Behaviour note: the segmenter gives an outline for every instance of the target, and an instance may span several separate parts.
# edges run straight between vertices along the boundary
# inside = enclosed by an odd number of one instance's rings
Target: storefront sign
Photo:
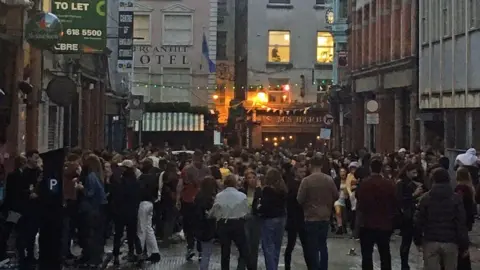
[[[186,54],[188,51],[188,46],[135,46],[133,51],[136,52],[135,57],[138,57],[140,64],[145,65],[153,64],[164,65],[189,65],[190,63]]]
[[[130,0],[121,0],[119,5],[118,34],[118,54],[117,71],[120,73],[131,73],[133,70],[133,22],[134,22],[133,18],[134,14],[133,9],[133,2]]]
[[[264,125],[320,125],[324,123],[323,120],[323,116],[257,116],[257,119],[260,119],[261,124]]]
[[[47,13],[41,12],[33,16],[27,23],[25,30],[25,37],[28,43],[37,48],[42,49],[50,49],[58,43],[62,36],[62,25],[58,17],[51,13]]]
[[[52,12],[58,16],[63,26],[64,34],[60,41],[55,47],[56,53],[103,53],[106,46],[106,15],[107,9],[105,0],[69,0],[65,1],[53,0],[52,7]]]

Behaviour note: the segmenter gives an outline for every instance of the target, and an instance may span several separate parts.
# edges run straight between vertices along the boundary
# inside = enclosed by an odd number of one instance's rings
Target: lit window
[[[151,40],[150,35],[150,16],[147,14],[134,14],[134,43],[137,44],[149,44]]]
[[[193,16],[190,14],[174,14],[165,14],[164,17],[163,41],[163,45],[193,45],[193,33],[192,29],[193,25]]]
[[[318,32],[317,35],[317,62],[320,63],[331,63],[333,62],[334,52],[334,43],[333,36],[328,32]]]
[[[285,63],[290,62],[290,31],[269,31],[269,37],[268,58],[268,62]]]

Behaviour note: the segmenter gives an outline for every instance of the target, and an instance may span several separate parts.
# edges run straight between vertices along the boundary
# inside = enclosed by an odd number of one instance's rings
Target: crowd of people
[[[382,270],[392,269],[390,239],[395,230],[399,230],[401,237],[400,257],[402,270],[410,269],[409,256],[412,243],[423,252],[425,269],[471,270],[468,231],[472,229],[480,200],[478,160],[475,149],[470,149],[455,160],[455,180],[449,174],[450,160],[434,152],[410,153],[404,148],[390,155],[372,154],[363,149],[355,153],[345,154],[338,152],[323,153],[310,149],[295,154],[286,149],[254,150],[235,148],[221,148],[210,151],[169,151],[147,146],[136,150],[119,153],[73,149],[66,155],[62,179],[62,253],[62,263],[94,268],[102,265],[105,241],[113,236],[113,264],[119,267],[122,238],[126,236],[128,249],[127,257],[129,261],[140,264],[146,261],[157,264],[161,259],[161,249],[177,244],[174,234],[181,231],[185,236],[186,244],[185,259],[189,261],[197,259],[201,270],[209,269],[210,258],[216,247],[221,247],[221,270],[229,270],[232,241],[238,252],[237,269],[257,270],[260,246],[267,270],[277,270],[282,256],[286,270],[292,269],[292,253],[299,237],[307,269],[328,270],[328,255],[327,238],[329,233],[346,234],[360,241],[363,270],[374,270],[372,253],[376,244],[380,257]],[[15,170],[6,176],[6,196],[1,208],[4,218],[0,238],[0,257],[7,257],[7,243],[12,232],[16,232],[16,248],[20,269],[32,269],[37,263],[34,248],[43,213],[41,200],[42,162],[38,151],[30,151],[15,158]],[[81,256],[74,256],[72,249],[73,243],[77,243],[82,249]],[[280,254],[284,235],[287,242],[285,252]]]

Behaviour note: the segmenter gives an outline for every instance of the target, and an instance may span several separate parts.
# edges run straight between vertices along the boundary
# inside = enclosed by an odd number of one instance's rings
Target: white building
[[[422,145],[429,144],[434,137],[443,137],[443,146],[448,149],[466,149],[472,146],[480,147],[480,120],[480,111],[480,77],[478,73],[480,69],[480,18],[480,0],[450,0],[434,1],[420,0],[419,42],[419,106],[423,113],[421,114],[423,139]]]
[[[187,102],[192,105],[199,106],[213,105],[212,95],[215,90],[216,81],[215,72],[210,72],[207,59],[203,53],[202,46],[204,35],[207,41],[209,57],[212,62],[216,63],[217,17],[217,0],[184,0],[180,1],[136,1],[134,15],[134,59],[133,94],[144,95],[146,102]]]
[[[250,94],[262,88],[268,92],[269,104],[295,102],[317,102],[317,86],[331,83],[332,75],[332,65],[334,58],[334,43],[330,28],[326,21],[326,14],[327,6],[325,0],[248,0],[248,54],[247,58],[248,68],[248,90]],[[304,87],[305,95],[301,94]]]

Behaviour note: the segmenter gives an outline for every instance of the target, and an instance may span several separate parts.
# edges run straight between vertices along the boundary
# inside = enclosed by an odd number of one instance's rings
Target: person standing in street
[[[186,166],[182,171],[181,178],[178,185],[178,196],[177,203],[180,207],[181,214],[183,218],[183,229],[186,237],[187,245],[187,252],[185,256],[187,261],[191,260],[195,255],[194,248],[196,240],[194,239],[195,226],[194,222],[195,218],[195,208],[194,201],[196,196],[199,191],[201,183],[205,177],[211,175],[210,169],[204,164],[204,154],[198,150],[193,153],[193,160],[192,164]],[[201,258],[201,247],[200,242],[197,241],[196,245],[198,253],[198,257]]]
[[[243,193],[237,190],[237,180],[234,175],[228,175],[224,182],[225,189],[216,195],[213,206],[209,213],[209,215],[217,220],[217,230],[221,247],[221,270],[230,270],[230,263],[231,243],[233,241],[237,248],[241,257],[244,261],[248,270],[252,270],[256,269],[252,263],[250,257],[245,229],[245,221],[247,216],[250,212],[247,196]]]
[[[418,249],[423,252],[424,266],[424,270],[432,270],[441,269],[442,262],[444,270],[457,270],[458,257],[459,254],[464,257],[468,256],[469,241],[464,204],[461,196],[455,193],[451,185],[448,170],[438,168],[432,174],[433,184],[431,190],[422,197],[419,203],[418,209],[415,213],[414,218],[414,242]]]
[[[360,216],[359,233],[362,258],[362,270],[373,270],[373,256],[374,246],[377,245],[381,263],[381,270],[392,270],[390,247],[390,239],[393,229],[393,222],[397,206],[394,183],[384,178],[381,174],[383,166],[381,160],[373,159],[370,165],[371,171],[371,175],[365,179],[356,191],[357,203],[357,211]]]
[[[311,161],[311,174],[303,179],[300,185],[297,197],[297,200],[302,207],[304,212],[306,234],[308,235],[307,246],[308,259],[306,263],[309,270],[328,270],[328,255],[327,238],[332,211],[334,203],[339,197],[339,193],[333,180],[329,175],[322,173],[322,166],[323,162],[321,157],[315,156]]]

